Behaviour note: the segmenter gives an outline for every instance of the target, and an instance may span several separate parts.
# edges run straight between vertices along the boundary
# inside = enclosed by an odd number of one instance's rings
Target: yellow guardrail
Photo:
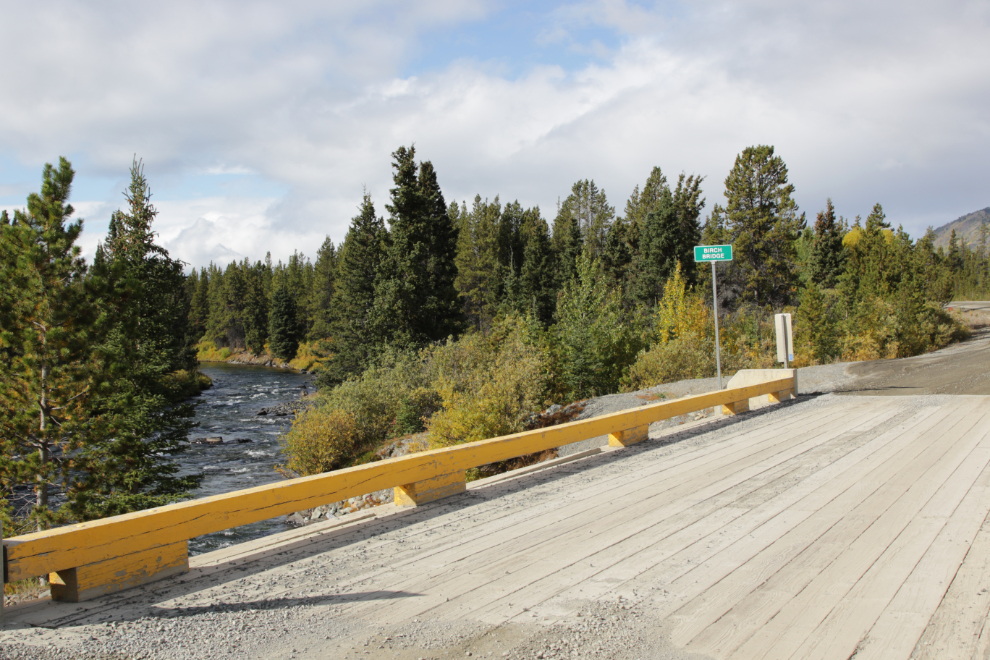
[[[791,375],[751,385],[645,405],[639,408],[535,430],[413,454],[325,473],[29,534],[3,540],[5,583],[50,574],[53,600],[83,600],[188,570],[187,541],[195,537],[394,487],[396,505],[416,505],[465,490],[464,470],[608,434],[612,446],[624,446],[646,438],[649,424],[718,405],[729,415],[748,409],[749,399],[768,394],[773,402],[797,390],[793,370],[781,370]]]

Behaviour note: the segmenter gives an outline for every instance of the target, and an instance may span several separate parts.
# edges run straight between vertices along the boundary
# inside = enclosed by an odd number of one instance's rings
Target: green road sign
[[[705,262],[728,261],[732,260],[732,245],[713,245],[709,246],[694,246],[694,257],[696,262]]]

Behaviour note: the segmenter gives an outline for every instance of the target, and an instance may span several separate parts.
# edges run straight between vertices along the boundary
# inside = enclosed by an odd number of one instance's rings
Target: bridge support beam
[[[793,390],[790,389],[768,394],[768,399],[770,403],[777,403],[794,398]]]
[[[399,506],[417,506],[466,491],[466,484],[465,471],[462,470],[394,488],[394,503]]]
[[[736,415],[743,412],[748,412],[750,409],[750,405],[749,398],[732,403],[726,404],[721,406],[721,411],[723,415]]]
[[[648,439],[649,425],[619,431],[609,434],[609,446],[614,447],[625,447]]]
[[[165,578],[189,571],[187,540],[167,545],[49,574],[52,601],[79,602]]]

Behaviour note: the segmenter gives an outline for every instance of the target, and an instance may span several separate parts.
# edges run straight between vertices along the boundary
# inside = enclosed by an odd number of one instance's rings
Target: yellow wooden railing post
[[[51,596],[54,601],[78,602],[131,587],[137,586],[189,571],[188,556],[188,542],[184,540],[164,546],[140,551],[78,567],[49,573]]]
[[[438,476],[430,479],[394,487],[394,501],[397,506],[417,506],[466,491],[465,470],[455,472]]]
[[[649,425],[617,431],[609,434],[608,439],[609,446],[614,447],[625,447],[642,441],[648,439]]]
[[[606,435],[611,446],[624,447],[647,439],[650,424],[716,406],[735,414],[748,409],[750,398],[766,395],[776,402],[797,391],[796,370],[768,370],[761,373],[742,373],[739,387],[697,395],[549,427],[402,456],[317,475],[299,478],[141,511],[0,540],[3,546],[3,580],[9,582],[50,574],[53,600],[80,601],[188,571],[187,540],[200,536],[393,487],[396,505],[415,506],[466,491],[465,470]]]
[[[723,415],[736,415],[750,410],[749,399],[722,404],[721,411]]]

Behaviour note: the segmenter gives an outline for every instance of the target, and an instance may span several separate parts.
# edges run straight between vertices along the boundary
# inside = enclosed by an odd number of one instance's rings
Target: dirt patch
[[[970,339],[934,352],[909,358],[863,362],[848,365],[846,371],[854,380],[836,389],[839,393],[855,395],[880,395],[893,396],[927,394],[972,395],[990,395],[990,302],[964,302],[949,304],[973,333]]]

